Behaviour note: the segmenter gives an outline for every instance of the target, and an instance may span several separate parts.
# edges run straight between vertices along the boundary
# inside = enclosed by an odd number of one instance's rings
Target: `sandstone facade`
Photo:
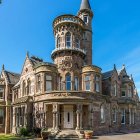
[[[49,128],[53,131],[56,131],[66,129],[73,129],[79,131],[88,129],[93,130],[96,134],[113,132],[114,131],[125,131],[138,129],[140,125],[140,107],[138,94],[132,76],[129,76],[126,71],[125,66],[119,71],[115,67],[110,71],[103,73],[101,68],[92,64],[92,24],[93,14],[88,0],[82,0],[81,6],[77,16],[71,15],[63,15],[56,18],[53,23],[54,33],[56,43],[55,48],[52,52],[51,56],[55,64],[45,62],[41,59],[34,56],[31,56],[27,53],[20,77],[15,84],[9,85],[6,83],[6,79],[2,76],[0,85],[3,89],[3,94],[6,95],[12,95],[12,100],[6,96],[4,101],[0,103],[0,110],[2,107],[4,111],[0,115],[6,116],[6,120],[3,120],[3,127],[0,123],[0,132],[4,132],[3,128],[5,127],[5,132],[18,133],[21,127],[26,127],[31,131],[34,127],[45,128]],[[8,107],[7,105],[7,101],[11,101]],[[8,113],[10,109],[12,113]],[[6,90],[10,88],[10,91]]]

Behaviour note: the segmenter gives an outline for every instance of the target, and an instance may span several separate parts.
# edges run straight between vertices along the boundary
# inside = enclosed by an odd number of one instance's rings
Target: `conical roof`
[[[90,5],[89,0],[82,0],[80,8],[80,10],[85,10],[86,9],[91,10],[91,6]]]

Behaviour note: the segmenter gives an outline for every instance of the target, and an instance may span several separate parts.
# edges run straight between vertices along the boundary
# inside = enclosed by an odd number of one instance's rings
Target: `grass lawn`
[[[7,134],[9,135],[1,134],[0,135],[0,140],[22,140],[22,138],[11,135]],[[27,137],[27,139],[28,139],[28,138]]]

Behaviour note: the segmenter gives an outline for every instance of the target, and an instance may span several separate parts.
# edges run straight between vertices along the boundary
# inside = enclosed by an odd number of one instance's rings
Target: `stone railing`
[[[72,15],[63,15],[58,17],[54,20],[53,25],[55,27],[59,24],[65,22],[69,22],[77,24],[81,26],[84,26],[85,22],[84,24],[83,20],[76,16]]]
[[[55,52],[62,51],[66,51],[64,50],[69,51],[77,51],[83,53],[85,56],[86,54],[86,53],[83,49],[77,48],[66,48],[62,47],[64,48],[57,48],[54,50],[53,50],[51,54],[53,55]]]

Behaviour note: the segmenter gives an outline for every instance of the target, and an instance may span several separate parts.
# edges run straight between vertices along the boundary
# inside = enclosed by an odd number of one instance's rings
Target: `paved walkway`
[[[100,136],[94,137],[94,139],[101,140],[140,140],[140,133],[132,133],[130,134],[122,134],[110,135],[112,134],[105,136]]]

